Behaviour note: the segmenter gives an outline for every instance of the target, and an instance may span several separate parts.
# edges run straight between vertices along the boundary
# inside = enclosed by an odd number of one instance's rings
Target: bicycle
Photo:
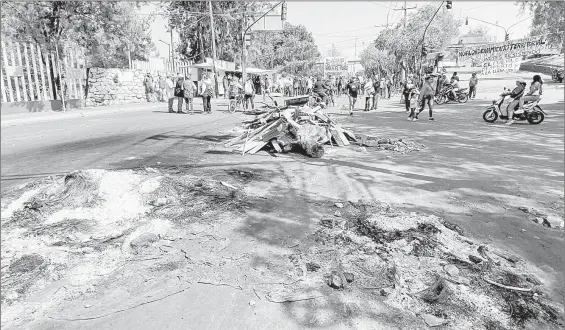
[[[237,95],[236,96],[234,99],[230,99],[229,102],[228,107],[228,111],[231,113],[235,113],[235,111],[239,108],[243,108],[243,96],[241,93]]]

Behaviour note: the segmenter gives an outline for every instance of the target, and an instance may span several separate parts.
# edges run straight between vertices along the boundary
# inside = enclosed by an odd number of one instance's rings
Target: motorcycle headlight
[[[492,104],[495,105],[497,101],[495,99],[494,101],[493,99]]]

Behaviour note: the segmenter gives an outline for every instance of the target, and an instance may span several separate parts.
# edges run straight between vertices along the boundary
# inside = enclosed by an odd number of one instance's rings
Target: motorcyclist
[[[459,80],[457,76],[456,78],[456,73],[453,74],[455,75],[451,78],[450,85],[451,90],[449,92],[453,98],[453,100],[457,100],[457,97],[456,92],[459,91]]]
[[[518,79],[516,82],[516,88],[515,88],[511,91],[505,92],[500,95],[503,96],[508,96],[514,99],[512,102],[510,102],[506,109],[509,120],[511,120],[512,117],[514,113],[514,109],[518,106],[520,98],[521,98],[525,90],[525,88],[527,84],[524,79]]]
[[[327,105],[327,101],[328,95],[326,91],[331,88],[322,80],[322,78],[318,76],[316,82],[314,83],[313,92],[322,98],[322,102]]]

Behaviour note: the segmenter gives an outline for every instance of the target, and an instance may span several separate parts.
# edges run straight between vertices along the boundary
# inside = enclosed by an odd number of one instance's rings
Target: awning
[[[206,63],[202,63],[191,65],[191,67],[196,68],[202,69],[206,69],[213,70],[214,66],[213,67],[213,63],[205,62]],[[219,63],[216,63],[216,70],[221,71],[226,71],[226,69],[222,67]]]
[[[249,67],[250,68],[246,68],[246,73],[253,74],[265,74],[274,72],[277,70],[267,70],[255,68]],[[237,68],[239,69],[236,69],[236,72],[242,72],[241,68]]]

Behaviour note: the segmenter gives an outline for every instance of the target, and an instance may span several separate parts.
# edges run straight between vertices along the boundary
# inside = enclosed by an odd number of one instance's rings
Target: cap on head
[[[519,79],[515,81],[521,84],[526,85],[527,84],[525,80],[521,79]]]

